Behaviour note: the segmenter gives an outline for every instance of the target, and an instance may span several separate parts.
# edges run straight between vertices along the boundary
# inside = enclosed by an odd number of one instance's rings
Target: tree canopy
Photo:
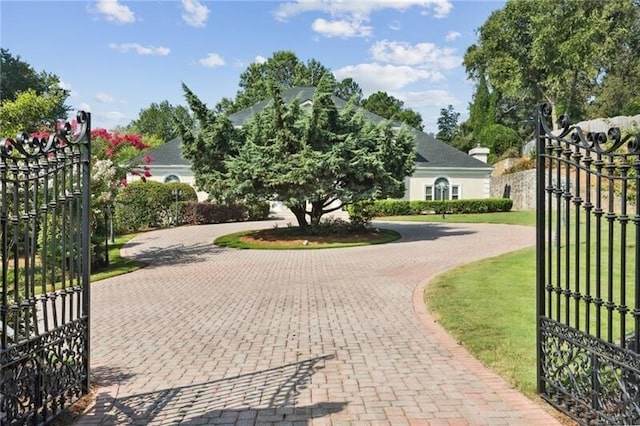
[[[459,123],[460,113],[456,111],[452,105],[448,105],[448,107],[440,109],[440,115],[437,121],[439,131],[436,135],[436,138],[450,144],[459,132]]]
[[[181,105],[175,106],[171,105],[168,101],[165,100],[159,103],[152,103],[146,108],[141,109],[137,118],[130,123],[128,127],[132,132],[148,137],[149,136],[155,137],[159,139],[164,143],[178,136],[176,120],[183,122],[187,125],[192,125],[194,124],[187,108]]]
[[[0,47],[0,133],[13,135],[17,131],[35,132],[44,123],[54,123],[59,119],[67,118],[70,108],[64,104],[70,93],[60,87],[60,80],[58,76],[44,71],[36,72],[31,65],[21,60],[19,56],[13,56],[9,50]]]
[[[372,94],[362,102],[362,106],[368,110],[382,117],[390,120],[401,121],[417,129],[421,130],[423,129],[422,118],[420,114],[404,106],[404,102],[386,93],[386,92],[379,91]]]
[[[293,211],[301,228],[318,224],[323,215],[344,205],[361,200],[401,196],[404,191],[404,178],[414,170],[414,138],[407,129],[394,130],[388,121],[376,124],[366,119],[353,98],[344,109],[338,110],[332,99],[336,86],[335,79],[326,72],[317,84],[310,112],[301,108],[299,102],[285,103],[281,95],[281,86],[271,85],[271,100],[266,108],[257,114],[241,128],[235,128],[225,115],[211,111],[184,85],[186,98],[200,125],[200,131],[195,135],[184,129],[185,155],[192,162],[198,186],[205,191],[235,199],[250,198],[281,201]]]
[[[615,72],[616,67],[611,65],[621,51],[628,51],[629,42],[628,35],[633,26],[638,26],[638,4],[633,0],[621,0],[613,2],[604,2],[597,0],[509,0],[502,9],[495,11],[479,29],[477,43],[468,48],[464,58],[464,64],[469,75],[477,81],[483,75],[490,87],[500,95],[499,103],[505,111],[519,110],[519,121],[525,120],[534,110],[537,103],[548,102],[552,107],[555,124],[560,112],[567,112],[576,119],[582,118],[588,104],[607,72]],[[638,54],[630,54],[636,59]]]

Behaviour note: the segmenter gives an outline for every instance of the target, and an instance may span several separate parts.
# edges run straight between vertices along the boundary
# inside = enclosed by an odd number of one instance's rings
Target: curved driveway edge
[[[211,242],[219,235],[257,227],[286,226],[286,221],[183,227],[141,234],[124,248],[123,255],[151,263],[145,269],[92,284],[92,372],[98,385],[96,402],[76,424],[82,425],[211,424],[371,425],[470,424],[474,425],[525,424],[558,424],[544,409],[509,387],[506,382],[483,367],[442,330],[427,313],[421,296],[428,279],[455,266],[532,245],[535,231],[529,227],[477,224],[384,223],[379,225],[397,230],[404,236],[396,242],[385,245],[323,250],[237,250],[214,247]]]

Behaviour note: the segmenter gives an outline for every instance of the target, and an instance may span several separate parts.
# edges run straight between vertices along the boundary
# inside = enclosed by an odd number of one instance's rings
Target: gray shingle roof
[[[425,133],[411,128],[412,132],[416,134],[416,165],[420,167],[433,168],[447,167],[464,168],[472,168],[476,169],[483,168],[492,168],[489,164],[483,162]]]
[[[182,138],[175,138],[159,146],[148,151],[132,160],[132,164],[138,164],[143,161],[144,157],[148,154],[152,159],[150,166],[156,166],[160,165],[164,166],[168,165],[185,166],[190,166],[191,163],[182,156]]]
[[[460,151],[455,148],[440,141],[427,134],[411,127],[410,131],[416,136],[416,165],[420,167],[433,168],[447,167],[452,168],[490,168],[491,166]],[[181,138],[176,138],[146,153],[153,158],[152,165],[191,165],[182,155],[182,142]],[[233,124],[237,126],[244,125],[256,114],[262,111],[272,100],[264,100],[233,114],[228,117]],[[315,92],[315,87],[294,87],[282,93],[282,97],[285,103],[290,103],[297,99],[302,103],[312,100]],[[385,119],[369,111],[362,109],[366,117],[377,123],[385,120]],[[338,109],[345,107],[348,103],[334,95],[333,99]]]

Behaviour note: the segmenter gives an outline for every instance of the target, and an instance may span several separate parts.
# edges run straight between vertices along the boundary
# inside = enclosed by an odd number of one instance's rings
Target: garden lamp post
[[[182,194],[182,189],[178,188],[174,188],[171,192],[174,198],[174,209],[175,213],[174,220],[174,226],[178,226],[178,204],[179,198]]]
[[[440,181],[437,185],[438,190],[440,191],[442,204],[442,218],[445,219],[445,209],[446,211],[445,204],[445,192],[448,188],[448,184],[444,181]]]

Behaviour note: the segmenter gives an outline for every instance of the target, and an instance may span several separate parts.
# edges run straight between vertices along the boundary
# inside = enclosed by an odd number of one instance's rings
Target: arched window
[[[460,198],[460,185],[452,185],[448,179],[444,177],[438,177],[432,185],[427,185],[425,188],[425,199],[438,201],[443,200],[456,200]]]
[[[181,181],[180,177],[174,174],[169,174],[171,175],[167,175],[164,179],[164,183],[176,182],[180,182]]]
[[[450,200],[450,185],[448,179],[441,177],[436,180],[434,184],[435,196],[435,200]]]

